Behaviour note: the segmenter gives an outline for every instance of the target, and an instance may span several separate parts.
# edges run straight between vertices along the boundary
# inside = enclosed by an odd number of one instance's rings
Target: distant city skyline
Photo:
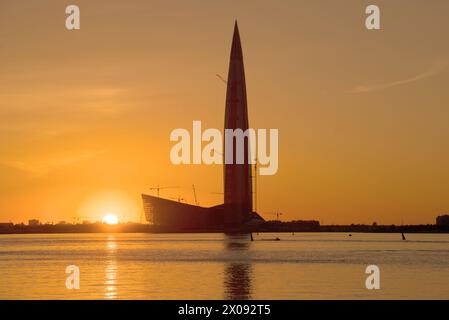
[[[435,217],[449,212],[449,125],[449,42],[448,1],[434,1],[431,5],[418,1],[375,1],[381,9],[382,30],[367,30],[364,25],[366,1],[318,3],[297,0],[244,2],[233,1],[195,2],[177,2],[176,6],[162,1],[80,1],[81,29],[69,31],[65,28],[65,4],[55,1],[41,3],[9,2],[0,4],[0,146],[0,222],[24,222],[34,218],[44,221],[102,220],[105,215],[114,214],[122,221],[140,221],[142,213],[140,195],[156,185],[180,187],[161,190],[161,197],[179,198],[194,204],[193,183],[200,204],[206,206],[218,205],[223,198],[222,165],[175,166],[171,163],[169,134],[175,128],[190,127],[193,120],[200,120],[208,127],[222,128],[226,86],[219,77],[226,78],[232,27],[237,18],[244,49],[249,119],[251,128],[279,128],[279,168],[276,176],[258,176],[258,212],[268,220],[281,211],[283,220],[317,220],[325,224],[418,224],[435,223]]]

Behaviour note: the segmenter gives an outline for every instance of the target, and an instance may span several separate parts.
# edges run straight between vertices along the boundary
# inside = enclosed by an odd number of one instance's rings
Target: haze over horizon
[[[279,170],[275,176],[258,176],[258,210],[266,219],[275,219],[274,212],[282,212],[284,220],[317,220],[325,224],[373,223],[384,224],[409,224],[434,223],[437,215],[449,212],[449,125],[449,41],[449,1],[435,1],[431,6],[419,1],[375,1],[381,9],[381,31],[366,31],[364,8],[371,2],[350,0],[343,6],[333,2],[319,3],[291,0],[250,2],[232,1],[96,1],[74,0],[81,10],[81,31],[65,30],[65,3],[48,0],[40,3],[17,1],[0,4],[0,222],[20,222],[35,218],[45,221],[101,220],[104,215],[114,213],[123,221],[139,221],[142,211],[140,193],[148,193],[151,186],[178,186],[182,188],[161,190],[161,197],[174,198],[181,197],[193,204],[191,184],[195,184],[200,205],[209,206],[222,203],[222,165],[174,165],[170,161],[170,132],[177,127],[191,130],[192,120],[201,120],[204,128],[223,128],[226,87],[216,74],[226,78],[234,21],[238,20],[244,56],[250,128],[279,128]]]

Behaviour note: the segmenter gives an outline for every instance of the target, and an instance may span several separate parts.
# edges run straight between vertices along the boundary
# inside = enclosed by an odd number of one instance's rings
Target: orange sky
[[[365,30],[365,7],[373,1],[346,1],[344,6],[338,1],[136,1],[75,1],[69,2],[81,8],[81,31],[65,30],[65,3],[60,1],[1,1],[0,9],[0,221],[21,222],[35,217],[43,221],[73,221],[74,217],[95,220],[110,212],[118,214],[122,221],[139,221],[141,213],[140,194],[153,185],[174,185],[182,188],[161,191],[161,196],[194,200],[191,185],[195,183],[200,205],[213,205],[221,202],[222,180],[222,166],[175,166],[170,163],[170,132],[176,128],[191,128],[192,120],[202,120],[203,128],[223,126],[226,87],[215,75],[226,77],[234,19],[238,18],[244,53],[251,128],[279,128],[279,169],[276,176],[259,176],[258,210],[267,218],[275,218],[269,212],[282,211],[285,219],[317,219],[324,223],[433,223],[436,216],[449,210],[449,41],[449,1],[374,1],[380,6],[382,31]]]

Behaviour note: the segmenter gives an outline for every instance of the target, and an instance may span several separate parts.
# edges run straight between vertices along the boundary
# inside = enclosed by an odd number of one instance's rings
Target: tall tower
[[[236,142],[234,138],[233,153],[234,160],[232,164],[224,164],[224,203],[227,208],[226,223],[233,225],[238,225],[249,219],[252,209],[252,169],[250,164],[248,151],[249,139],[245,137],[244,146],[244,164],[236,164]],[[239,129],[246,131],[249,127],[247,105],[246,84],[245,79],[243,57],[238,26],[236,20],[234,29],[228,74],[224,129]],[[224,158],[226,158],[226,146],[225,153]],[[225,147],[228,142],[225,141]]]

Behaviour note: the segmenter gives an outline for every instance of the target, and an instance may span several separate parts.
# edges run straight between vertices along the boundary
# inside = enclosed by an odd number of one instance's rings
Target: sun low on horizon
[[[142,210],[139,200],[138,195],[118,189],[113,190],[104,190],[100,192],[96,192],[82,199],[81,203],[78,207],[76,216],[79,221],[89,221],[91,222],[100,221],[105,224],[113,224],[131,222],[139,222],[142,214]]]
[[[104,215],[102,219],[102,223],[104,224],[113,225],[117,225],[119,223],[119,219],[117,215],[113,213],[109,213],[105,215]]]

